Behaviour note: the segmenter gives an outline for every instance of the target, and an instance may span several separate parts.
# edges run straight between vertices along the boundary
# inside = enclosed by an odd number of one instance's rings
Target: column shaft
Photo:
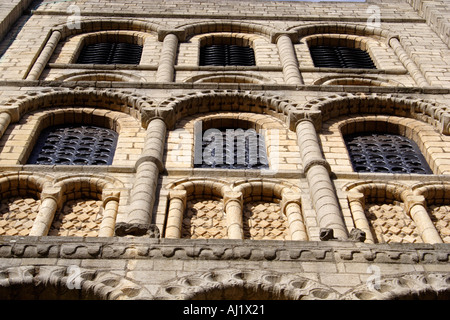
[[[414,221],[421,235],[422,240],[426,243],[444,243],[430,218],[428,213],[425,207],[425,200],[421,195],[418,202],[416,197],[416,201],[411,201],[407,203],[406,207],[409,208],[409,213],[411,217]]]
[[[98,237],[110,237],[114,236],[114,231],[117,213],[118,211],[119,204],[117,199],[107,199],[105,205],[104,203],[103,217],[99,230]]]
[[[43,199],[39,209],[39,211],[36,217],[31,230],[28,236],[45,236],[47,235],[54,218],[54,216],[57,210],[58,204],[56,199],[52,197],[47,197]]]
[[[0,138],[1,138],[11,122],[12,117],[11,116],[8,112],[1,112],[0,115]]]
[[[181,238],[182,232],[182,225],[186,203],[186,190],[172,190],[169,196],[170,200],[167,221],[165,233],[165,238]]]
[[[280,59],[282,65],[284,77],[286,84],[295,84],[299,85],[303,84],[303,80],[301,76],[297,59],[295,54],[294,47],[292,41],[289,37],[285,35],[280,35],[277,40],[277,45],[279,53]]]
[[[162,52],[156,76],[156,82],[170,82],[174,81],[174,66],[178,49],[178,37],[173,34],[167,34],[164,39],[163,44]]]
[[[293,202],[286,204],[285,210],[285,214],[288,220],[289,229],[291,237],[291,240],[303,241],[307,241],[308,239],[307,233],[301,213],[301,209],[298,203]]]
[[[314,208],[316,212],[319,225],[322,228],[330,228],[334,229],[334,233],[337,237],[345,239],[348,238],[348,233],[344,223],[339,204],[329,173],[328,165],[322,155],[317,135],[313,123],[308,120],[303,120],[298,123],[296,129],[299,147],[304,168],[309,185]]]
[[[350,210],[351,211],[355,227],[365,232],[366,236],[366,240],[363,242],[370,243],[376,243],[374,238],[368,221],[365,213],[364,204],[364,194],[359,193],[355,195],[350,195],[348,198],[349,202]]]
[[[134,184],[130,194],[129,211],[126,222],[117,224],[115,232],[119,235],[129,234],[142,235],[147,233],[151,225],[152,221],[153,207],[155,202],[157,185],[160,172],[163,170],[163,162],[162,162],[166,132],[166,124],[160,119],[152,119],[148,125],[146,139],[143,152],[136,164],[136,175]]]
[[[51,36],[47,42],[44,48],[36,60],[26,78],[26,80],[38,80],[43,71],[51,57],[57,45],[60,40],[62,35],[59,31],[53,31]]]
[[[243,228],[243,216],[242,193],[238,192],[230,192],[225,195],[224,201],[225,205],[225,210],[227,222],[228,230],[228,239],[244,239]]]

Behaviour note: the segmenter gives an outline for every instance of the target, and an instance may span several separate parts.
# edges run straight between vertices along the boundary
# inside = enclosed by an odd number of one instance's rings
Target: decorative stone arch
[[[432,204],[450,204],[450,183],[443,181],[441,182],[435,181],[433,182],[428,182],[420,183],[416,184],[411,187],[412,191],[415,195],[423,196],[427,202],[427,203]]]
[[[189,178],[176,181],[166,186],[166,190],[168,190],[168,200],[169,202],[165,227],[164,237],[169,238],[182,238],[186,237],[193,238],[221,238],[226,236],[226,223],[223,214],[222,203],[225,196],[231,189],[227,181],[217,179],[199,178]],[[209,212],[203,212],[202,208],[197,207],[199,199],[207,202]],[[202,227],[206,219],[207,227]],[[192,222],[193,218],[196,222]]]
[[[53,178],[47,175],[23,171],[18,173],[5,173],[0,176],[0,193],[2,201],[7,206],[2,208],[0,219],[2,220],[1,235],[18,235],[22,236],[35,235],[36,228],[40,228],[41,222],[41,217],[48,203],[48,197],[56,191],[53,187]]]
[[[1,198],[12,196],[17,196],[30,195],[39,198],[44,189],[52,186],[53,182],[53,177],[44,174],[22,171],[19,173],[4,173],[0,175],[0,190]]]
[[[314,280],[308,279],[297,273],[280,273],[271,271],[253,270],[228,270],[217,270],[196,274],[174,279],[164,283],[155,295],[155,298],[161,300],[170,300],[174,299],[185,300],[249,300],[253,299],[266,300],[270,299],[277,300],[334,300],[339,298],[340,294],[334,290]]]
[[[252,238],[256,239],[269,237],[278,240],[282,239],[299,240],[303,241],[308,240],[307,232],[304,218],[302,213],[301,192],[297,186],[282,181],[267,179],[248,179],[234,182],[232,186],[234,194],[241,194],[243,220],[242,222],[245,238]],[[272,227],[274,234],[266,235],[265,227],[259,228],[257,220],[260,220]],[[269,204],[269,208],[264,208]],[[252,231],[253,227],[257,229]]]
[[[437,103],[411,97],[400,97],[391,95],[375,94],[367,95],[363,93],[354,94],[350,93],[342,93],[316,99],[307,102],[302,108],[311,112],[314,117],[316,128],[320,128],[321,123],[333,118],[344,115],[353,114],[369,114],[392,115],[416,119],[432,125],[443,134],[450,135],[450,113],[448,108]]]
[[[393,276],[388,276],[371,282],[373,288],[369,288],[367,284],[361,285],[345,294],[340,298],[343,300],[391,300],[414,299],[441,299],[448,300],[450,297],[450,276],[448,273],[432,272],[426,273],[418,272]]]
[[[204,83],[248,83],[257,84],[270,83],[274,83],[274,81],[268,78],[251,72],[247,73],[231,72],[214,72],[214,74],[209,73],[205,74],[197,75],[184,79],[183,82]]]
[[[269,114],[285,122],[289,128],[295,130],[291,121],[290,116],[291,112],[295,112],[300,107],[291,101],[277,96],[270,96],[260,93],[253,93],[249,91],[219,90],[208,90],[210,91],[195,92],[169,98],[161,102],[156,109],[166,122],[168,127],[172,128],[178,120],[190,115],[207,112],[224,111],[249,112]]]
[[[384,79],[377,77],[362,76],[346,75],[341,75],[339,76],[328,76],[322,77],[314,81],[313,85],[357,85],[362,86],[360,85],[367,86],[404,86],[404,85],[396,81],[388,79]]]
[[[67,74],[62,76],[55,79],[57,81],[110,81],[117,82],[115,81],[132,82],[145,82],[146,80],[142,77],[137,76],[137,75],[126,72],[116,71],[92,72],[94,71],[83,71],[81,72],[76,72]]]
[[[344,186],[343,190],[347,192],[347,198],[355,227],[365,233],[366,237],[366,242],[370,243],[383,242],[422,242],[431,243],[442,242],[431,222],[421,200],[414,196],[410,187],[404,184],[395,182],[365,181],[359,181],[354,183],[350,183]],[[368,216],[366,213],[366,203],[373,203],[375,206]],[[378,227],[378,220],[383,224],[383,228]],[[392,231],[391,227],[398,228]]]
[[[151,294],[142,286],[128,279],[110,272],[94,270],[71,265],[72,266],[25,266],[6,268],[0,270],[0,295],[2,299],[9,299],[13,300],[22,299],[66,299],[70,300],[79,299],[120,300],[147,300],[152,299]],[[12,294],[19,292],[19,296]]]
[[[102,204],[97,214],[101,214],[101,218],[97,217],[98,222],[98,237],[110,237],[114,235],[114,232],[118,210],[120,197],[120,190],[124,188],[123,182],[109,176],[102,176],[96,175],[84,176],[80,174],[76,176],[62,177],[55,180],[55,188],[59,190],[57,202],[58,202],[58,207],[62,207],[66,203],[72,201],[77,201],[87,199],[96,200]],[[46,221],[50,225],[53,221]],[[53,212],[52,218],[55,214]]]
[[[228,182],[224,180],[207,178],[189,178],[178,180],[167,185],[166,188],[168,190],[185,190],[188,197],[201,195],[205,196],[209,196],[222,199],[226,191],[231,191],[231,188]]]
[[[102,107],[108,109],[123,112],[129,114],[138,120],[142,120],[142,113],[147,109],[151,108],[153,103],[148,97],[132,92],[111,90],[107,89],[102,90],[77,88],[71,89],[50,88],[37,91],[30,91],[20,96],[11,99],[2,103],[1,106],[0,117],[4,113],[6,113],[5,117],[9,116],[9,122],[17,122],[26,113],[42,108],[66,106]]]
[[[55,25],[52,30],[53,32],[57,31],[61,33],[61,38],[63,39],[74,35],[91,32],[110,31],[126,30],[129,31],[138,31],[152,33],[156,33],[161,30],[163,30],[164,26],[160,24],[137,19],[119,19],[115,18],[101,19],[95,18],[97,19],[87,19],[80,21],[80,28],[71,28],[72,26],[67,23]]]
[[[450,216],[449,212],[450,206],[450,183],[443,181],[435,181],[431,182],[419,183],[412,186],[412,194],[411,198],[415,200],[415,207],[412,208],[416,210],[420,209],[424,218],[430,220],[424,220],[429,222],[429,228],[434,231],[433,226],[437,233],[433,236],[434,242],[440,243],[438,242],[450,243],[449,229],[450,227]]]
[[[185,38],[187,39],[195,35],[207,33],[221,32],[244,33],[258,34],[271,38],[282,31],[268,25],[264,25],[256,23],[245,22],[239,21],[222,21],[219,23],[212,21],[201,21],[192,23],[180,25],[174,29],[183,31]]]
[[[336,22],[329,22],[327,23],[315,23],[290,27],[287,30],[296,34],[299,39],[301,40],[305,37],[318,34],[335,34],[368,37],[386,43],[393,51],[399,60],[414,79],[419,86],[429,86],[428,80],[424,76],[421,71],[402,46],[399,35],[394,33],[389,30],[377,27],[369,26],[365,24],[344,23]]]
[[[397,35],[386,29],[370,26],[365,25],[367,24],[344,23],[336,22],[328,22],[326,23],[317,23],[305,24],[298,26],[293,26],[288,28],[287,30],[292,32],[296,32],[300,38],[311,35],[316,34],[342,34],[362,36],[371,37],[378,39],[385,39],[386,41],[393,37],[397,37]]]

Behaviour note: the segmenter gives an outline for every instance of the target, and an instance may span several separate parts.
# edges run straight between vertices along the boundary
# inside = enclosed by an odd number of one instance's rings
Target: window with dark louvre
[[[255,66],[255,61],[254,52],[252,48],[248,46],[244,46],[224,44],[218,45],[210,45],[201,47],[200,52],[200,66]]]
[[[370,56],[367,52],[362,50],[358,48],[354,48],[333,46],[311,46],[310,51],[315,67],[338,68],[349,68],[372,69],[376,68]]]
[[[263,134],[259,133],[252,129],[243,130],[243,129],[211,129],[204,132],[201,143],[203,145],[198,149],[202,154],[195,154],[195,168],[249,169],[264,169],[269,168],[265,142]]]
[[[77,61],[78,64],[132,64],[136,65],[140,63],[143,48],[141,45],[129,43],[118,43],[107,42],[103,43],[97,43],[84,46]]]
[[[399,135],[389,134],[359,134],[355,135],[349,135],[345,137],[345,142],[350,155],[351,160],[354,170],[358,172],[402,173],[406,174],[410,173],[421,174],[431,174],[432,172],[430,168],[417,145],[412,141],[405,137]]]
[[[111,165],[117,143],[118,134],[114,131],[109,129],[93,126],[70,125],[68,126],[56,126],[47,128],[41,133],[28,161],[29,164],[53,165]]]

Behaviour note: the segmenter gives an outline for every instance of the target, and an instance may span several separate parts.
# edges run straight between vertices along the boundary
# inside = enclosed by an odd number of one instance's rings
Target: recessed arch
[[[120,30],[137,31],[152,33],[155,33],[164,28],[162,25],[152,22],[144,21],[136,19],[110,19],[88,19],[80,21],[79,27],[75,28],[71,25],[67,23],[56,25],[53,27],[53,31],[59,31],[63,39],[69,36],[85,33],[91,32],[108,31],[116,31]]]
[[[222,111],[251,112],[271,115],[286,123],[290,128],[290,113],[295,111],[299,108],[297,104],[277,96],[270,96],[260,93],[255,93],[244,91],[217,91],[213,90],[209,91],[195,92],[167,99],[159,104],[157,109],[172,113],[172,116],[165,118],[169,127],[173,127],[177,121],[185,117],[196,114],[202,113]]]
[[[383,79],[376,77],[345,75],[339,76],[328,76],[322,77],[314,81],[313,85],[349,85],[356,86],[354,85],[363,86],[404,86],[404,85],[396,81],[388,79]]]
[[[363,93],[354,94],[350,93],[345,93],[322,97],[309,101],[303,105],[303,109],[310,111],[320,112],[322,122],[341,116],[351,114],[367,114],[392,115],[416,119],[432,125],[442,133],[446,135],[450,135],[450,113],[448,108],[435,102],[426,101],[413,97],[404,97],[400,96],[372,94],[368,95]]]
[[[123,72],[108,72],[94,71],[96,72],[90,71],[85,71],[81,72],[76,72],[67,74],[62,76],[55,79],[57,81],[94,81],[129,82],[146,82],[145,78],[129,73]]]
[[[166,300],[177,299],[183,300],[208,299],[212,300],[255,299],[302,300],[334,300],[339,297],[339,293],[328,287],[318,282],[304,277],[299,274],[282,273],[270,271],[254,270],[219,270],[221,269],[210,272],[205,272],[201,274],[194,274],[171,280],[163,284],[156,294],[156,299]]]
[[[195,35],[207,33],[220,32],[246,33],[263,35],[270,38],[277,33],[281,31],[270,26],[256,23],[251,23],[239,21],[222,21],[221,23],[217,23],[212,21],[201,21],[198,22],[180,25],[175,28],[175,29],[183,31],[187,39]]]
[[[100,107],[111,110],[123,112],[129,114],[138,120],[141,120],[141,113],[143,109],[152,107],[153,103],[148,97],[135,93],[123,91],[108,90],[86,89],[77,88],[75,89],[59,89],[53,88],[51,89],[45,89],[37,91],[30,91],[20,96],[11,99],[1,104],[3,110],[11,114],[13,122],[17,122],[24,114],[35,110],[52,107],[59,107],[63,106],[68,107],[72,106],[95,107]]]
[[[119,300],[152,299],[152,297],[146,289],[134,282],[119,275],[106,271],[101,271],[90,269],[80,267],[76,265],[66,266],[23,266],[0,269],[1,281],[0,298],[8,300],[28,300],[35,299],[46,300],[63,299],[72,300],[85,299],[108,300]]]
[[[231,191],[228,181],[217,179],[193,178],[188,178],[175,181],[166,186],[166,190],[185,190],[189,198],[200,196],[208,196],[212,198],[218,199],[222,199],[226,191]]]
[[[416,273],[403,274],[394,276],[388,276],[378,279],[373,278],[369,285],[367,283],[351,290],[342,296],[341,300],[420,300],[437,299],[448,300],[450,297],[450,275],[446,273],[433,272],[427,273],[418,272]]]
[[[298,26],[293,26],[288,28],[287,30],[292,32],[296,32],[300,38],[316,34],[342,34],[362,36],[372,37],[380,39],[385,39],[386,41],[393,37],[397,37],[397,35],[386,29],[370,26],[368,26],[365,24],[343,23],[337,22],[330,22],[326,23],[316,23],[306,24]]]

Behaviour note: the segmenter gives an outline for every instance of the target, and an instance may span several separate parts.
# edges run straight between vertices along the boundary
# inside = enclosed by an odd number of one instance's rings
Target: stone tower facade
[[[0,33],[0,299],[142,299],[146,300],[203,299],[365,299],[450,298],[450,39],[450,8],[445,0],[370,0],[355,2],[152,0],[84,0],[62,1],[1,0]]]

